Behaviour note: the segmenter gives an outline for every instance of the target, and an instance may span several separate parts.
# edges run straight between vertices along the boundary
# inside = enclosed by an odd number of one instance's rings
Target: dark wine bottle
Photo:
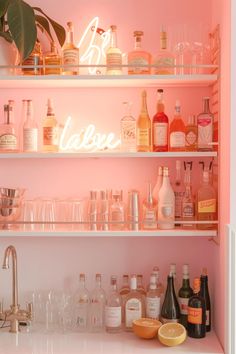
[[[208,282],[207,269],[205,268],[203,268],[202,273],[200,280],[201,280],[201,285],[200,292],[201,296],[205,299],[206,305],[206,331],[209,332],[211,331],[211,305],[209,293],[208,286]]]
[[[172,274],[171,272],[167,279],[167,287],[164,300],[161,311],[161,320],[163,323],[174,322],[179,322],[180,316],[180,310],[177,298],[175,293],[174,286],[174,279]]]
[[[180,322],[187,330],[188,314],[188,304],[189,300],[193,295],[193,291],[191,287],[190,288],[189,275],[189,269],[188,264],[184,264],[186,265],[183,265],[183,275],[182,286],[179,290],[178,294],[178,298],[180,307]]]
[[[202,338],[206,336],[206,305],[205,300],[201,297],[200,292],[200,279],[195,277],[194,282],[194,290],[193,288],[194,295],[189,299],[188,310],[188,321],[187,328],[189,337],[196,338]]]

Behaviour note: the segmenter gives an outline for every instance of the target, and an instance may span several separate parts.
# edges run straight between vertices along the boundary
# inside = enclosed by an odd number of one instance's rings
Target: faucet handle
[[[31,302],[27,303],[26,304],[26,308],[28,313],[29,319],[31,319],[32,321],[33,317],[33,303]]]

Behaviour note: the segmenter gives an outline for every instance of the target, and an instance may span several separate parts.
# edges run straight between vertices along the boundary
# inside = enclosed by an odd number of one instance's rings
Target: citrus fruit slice
[[[176,346],[184,342],[187,336],[185,327],[182,325],[178,323],[166,323],[159,328],[158,334],[158,338],[161,343],[167,346]]]

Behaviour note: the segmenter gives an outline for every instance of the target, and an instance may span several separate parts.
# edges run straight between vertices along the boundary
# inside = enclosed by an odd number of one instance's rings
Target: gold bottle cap
[[[68,23],[67,21],[67,25],[69,29],[72,29],[73,28],[73,24],[70,20]]]
[[[112,31],[116,31],[117,27],[116,25],[111,25],[110,27]]]

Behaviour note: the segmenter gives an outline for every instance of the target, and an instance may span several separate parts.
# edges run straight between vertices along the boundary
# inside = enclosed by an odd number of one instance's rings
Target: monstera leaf
[[[35,19],[35,15],[33,10],[28,4],[21,0],[10,1],[7,11],[7,21],[12,38],[16,45],[21,55],[21,59],[22,61],[28,57],[32,51],[35,45],[37,34]]]

